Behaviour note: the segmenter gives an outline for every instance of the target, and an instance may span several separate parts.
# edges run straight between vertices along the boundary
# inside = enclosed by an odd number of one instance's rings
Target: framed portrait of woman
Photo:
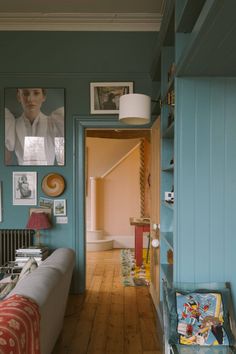
[[[64,120],[65,94],[63,88],[21,87],[17,88],[5,88],[4,92],[5,114],[5,165],[22,165],[33,166],[37,165],[50,166],[57,165],[62,167],[65,163],[65,151],[64,134],[65,118]]]

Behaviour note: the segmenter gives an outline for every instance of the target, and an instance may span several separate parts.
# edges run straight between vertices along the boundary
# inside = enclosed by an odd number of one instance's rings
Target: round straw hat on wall
[[[62,194],[65,188],[65,182],[64,177],[59,174],[55,173],[50,173],[43,178],[42,183],[42,189],[43,191],[47,196],[56,197]]]

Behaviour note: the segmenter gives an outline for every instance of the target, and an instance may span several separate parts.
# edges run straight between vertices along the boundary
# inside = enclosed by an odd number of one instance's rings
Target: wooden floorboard
[[[160,331],[157,327],[155,310],[149,292],[148,287],[124,287],[121,282],[120,273],[120,250],[111,250],[113,251],[95,252],[91,252],[87,253],[86,293],[82,295],[70,295],[68,302],[63,329],[52,354],[162,354],[158,330],[160,334]]]

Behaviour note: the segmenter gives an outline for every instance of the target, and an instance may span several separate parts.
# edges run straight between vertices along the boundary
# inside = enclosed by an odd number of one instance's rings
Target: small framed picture
[[[58,200],[54,200],[54,216],[66,216],[66,200],[64,199],[56,199]]]
[[[39,197],[39,207],[44,208],[49,208],[53,209],[54,201],[55,200],[47,198],[41,197]]]
[[[37,173],[35,172],[13,172],[13,205],[37,205]]]
[[[90,83],[90,114],[119,114],[119,102],[120,96],[125,95],[123,94],[133,93],[133,82],[97,82],[93,83]]]

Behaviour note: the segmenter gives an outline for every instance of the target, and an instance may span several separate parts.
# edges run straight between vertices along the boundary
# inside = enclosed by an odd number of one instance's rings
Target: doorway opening
[[[130,223],[130,217],[150,217],[150,129],[86,129],[85,149],[86,155],[85,166],[86,180],[85,184],[86,202],[86,248],[88,252],[93,251],[102,251],[114,248],[134,248],[134,230]]]
[[[95,134],[117,134],[120,132],[124,134],[125,131],[135,134],[138,132],[143,134],[147,134],[151,136],[150,142],[151,150],[151,160],[155,162],[150,163],[152,172],[150,180],[151,188],[151,194],[155,196],[151,199],[151,203],[155,202],[154,210],[158,209],[159,203],[158,188],[155,188],[155,184],[159,185],[159,176],[160,172],[159,163],[159,146],[160,134],[155,132],[160,130],[159,125],[155,128],[155,122],[160,122],[159,118],[153,123],[151,127],[133,127],[122,125],[114,118],[101,117],[91,120],[91,117],[83,117],[75,116],[74,123],[75,123],[74,130],[76,138],[75,141],[75,156],[74,181],[75,196],[74,203],[74,217],[75,221],[74,234],[74,245],[76,253],[76,269],[74,279],[73,288],[75,292],[82,293],[86,290],[86,277],[87,271],[86,266],[86,234],[87,230],[86,215],[86,196],[88,177],[87,154],[89,157],[89,151],[86,152],[86,145],[87,133],[91,136]],[[159,223],[158,210],[155,218],[151,217],[151,223]],[[155,272],[151,271],[151,284],[153,276],[156,278],[156,274],[158,274],[158,269]],[[152,262],[152,247],[150,261]],[[123,210],[122,205],[119,210]],[[158,264],[154,266],[158,268]],[[134,232],[131,231],[133,236]],[[103,135],[101,138],[105,138]],[[152,204],[151,211],[153,208]],[[158,284],[158,279],[156,283]]]

